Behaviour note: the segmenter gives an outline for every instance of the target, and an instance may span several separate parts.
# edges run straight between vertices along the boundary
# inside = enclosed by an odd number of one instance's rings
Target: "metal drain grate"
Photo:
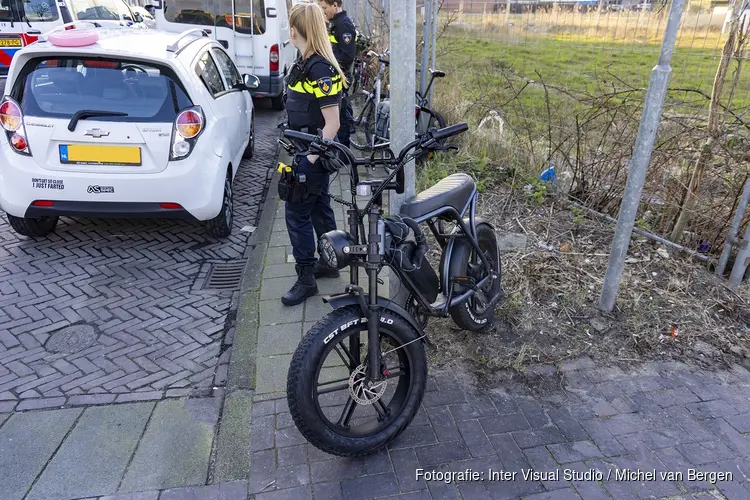
[[[97,334],[96,330],[92,325],[82,324],[76,324],[64,328],[52,334],[45,345],[46,350],[52,353],[73,354],[81,351],[93,345],[97,339]]]
[[[246,260],[237,260],[211,264],[203,289],[231,290],[238,290],[240,285],[244,269],[246,264]]]

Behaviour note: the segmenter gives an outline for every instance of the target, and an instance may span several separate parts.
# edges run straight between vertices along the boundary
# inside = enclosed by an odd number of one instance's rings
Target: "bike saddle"
[[[473,196],[476,191],[475,181],[469,175],[462,173],[456,173],[445,178],[426,190],[419,193],[412,199],[402,205],[400,211],[402,215],[416,219],[446,207],[453,207],[459,214],[463,214]]]
[[[446,74],[444,71],[434,70],[431,69],[430,71],[433,76],[437,78],[441,78],[446,76]]]

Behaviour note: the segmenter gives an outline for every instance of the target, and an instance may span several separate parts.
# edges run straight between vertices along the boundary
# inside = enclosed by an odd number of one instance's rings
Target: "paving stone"
[[[589,436],[580,424],[568,411],[560,409],[553,409],[548,410],[548,414],[556,425],[567,439],[571,441],[576,441],[588,439]]]
[[[531,427],[525,416],[519,412],[517,413],[500,415],[492,417],[486,417],[479,419],[479,421],[487,435],[498,434],[515,431],[528,429]]]
[[[692,414],[684,407],[673,406],[669,408],[665,409],[665,421],[671,422],[677,424],[691,436],[695,441],[707,441],[715,439],[714,434],[709,430]]]
[[[264,326],[291,323],[297,323],[302,321],[304,308],[304,304],[300,304],[295,306],[285,306],[278,300],[262,300],[260,303],[260,325]]]
[[[262,279],[261,300],[278,300],[288,292],[296,281],[296,276],[290,276],[288,277],[270,279]],[[284,252],[277,252],[280,254]],[[278,253],[276,252],[270,252],[273,253]]]
[[[557,490],[550,492],[543,492],[535,494],[525,497],[524,496],[525,500],[579,500],[578,494],[571,488],[567,488],[563,489]]]
[[[23,498],[34,480],[48,462],[82,412],[80,408],[43,411],[14,414],[0,429],[0,468],[3,472],[0,476],[0,492],[9,499]]]
[[[84,411],[76,426],[64,442],[29,494],[28,499],[73,498],[104,495],[116,492],[122,478],[154,408],[152,402],[126,405],[93,407]]]
[[[341,485],[344,497],[348,500],[362,500],[368,498],[381,497],[398,493],[398,488],[394,472],[386,474],[372,475],[357,478],[345,479],[341,481]]]
[[[157,404],[142,440],[135,453],[120,488],[120,492],[129,492],[169,488],[177,486],[203,484],[207,474],[215,425],[219,415],[219,400],[214,398],[167,400]],[[173,436],[180,436],[179,441]]]
[[[738,413],[736,409],[726,402],[722,400],[715,400],[706,402],[689,404],[686,406],[688,410],[699,418],[703,419],[710,418],[718,418],[735,415]]]
[[[745,413],[740,415],[734,415],[725,417],[725,420],[731,425],[739,432],[745,434],[750,433],[750,413]]]
[[[288,428],[276,430],[275,441],[275,446],[278,448],[282,448],[290,446],[300,445],[306,443],[307,441],[302,435],[296,427],[288,427]]]
[[[267,279],[279,278],[284,277],[297,277],[295,266],[294,264],[266,264],[263,271],[263,279],[264,283]]]
[[[566,442],[565,438],[556,426],[548,426],[545,427],[514,432],[512,434],[515,441],[521,449]]]
[[[324,482],[362,476],[366,474],[365,462],[361,459],[355,459],[336,457],[335,459],[324,462],[311,463],[311,476],[317,482]]]
[[[315,483],[312,485],[313,493],[313,497],[317,499],[321,498],[328,500],[344,500],[340,481],[331,481],[333,482]]]
[[[533,428],[538,428],[546,426],[550,423],[549,419],[541,405],[535,400],[529,397],[523,397],[515,399],[526,418]]]
[[[649,423],[643,419],[643,417],[637,414],[621,414],[610,418],[602,420],[602,422],[607,429],[615,436],[637,432],[645,431],[650,427]]]
[[[409,425],[389,446],[390,449],[397,449],[423,446],[433,444],[437,442],[437,439],[431,425]]]
[[[436,498],[448,500],[459,500],[460,498],[457,489],[457,484],[453,482],[448,483],[444,481],[431,480],[433,481],[427,481],[428,490],[432,498]],[[442,465],[434,468],[437,473],[446,473],[450,471],[449,467],[446,465]]]
[[[544,474],[558,472],[557,477],[551,477],[541,481],[546,490],[551,491],[568,487],[569,483],[565,478],[560,468],[553,458],[548,449],[544,445],[540,447],[525,449],[523,453],[530,466],[536,471]]]
[[[306,463],[294,465],[277,466],[275,479],[276,480],[275,487],[279,489],[291,488],[308,484],[310,483],[310,466]]]
[[[379,474],[393,472],[393,467],[390,460],[390,457],[387,450],[382,450],[362,458],[364,459],[366,471],[368,475]]]
[[[16,408],[16,411],[37,410],[57,407],[58,408],[64,405],[66,401],[66,397],[58,397],[56,398],[30,399],[21,401]]]
[[[294,353],[302,338],[301,324],[297,323],[274,326],[266,326],[258,328],[258,337],[257,352],[258,356],[266,356],[288,354]]]
[[[647,431],[639,433],[639,437],[647,444],[650,449],[655,450],[674,446],[678,444],[693,442],[694,440],[690,435],[677,425],[673,425],[662,429]]]
[[[470,453],[474,457],[485,457],[494,454],[494,450],[488,438],[478,420],[470,420],[458,423],[460,434]]]
[[[401,492],[412,492],[426,489],[427,485],[423,476],[417,478],[417,469],[422,468],[417,458],[415,450],[411,448],[395,450],[390,451],[390,455],[394,471],[397,477],[399,488]]]
[[[498,457],[501,461],[505,469],[512,471],[518,471],[529,468],[529,464],[522,452],[510,434],[505,434],[501,435],[494,435],[489,437],[491,443],[495,449]]]
[[[114,495],[108,495],[100,497],[99,496],[99,500],[158,500],[160,495],[160,491],[154,491],[150,492],[144,492],[124,494]],[[165,497],[166,491],[162,493],[162,498],[166,498],[168,500],[168,496]]]
[[[557,462],[561,464],[585,460],[593,458],[602,457],[601,451],[590,441],[576,441],[578,442],[556,444],[548,445],[548,448]]]
[[[294,488],[265,492],[259,494],[255,496],[255,500],[305,500],[307,499],[312,500],[312,491],[310,485],[307,485]]]
[[[468,483],[459,484],[457,488],[461,498],[464,500],[485,500],[489,498],[489,492],[486,486],[483,482],[472,482]]]
[[[420,464],[425,467],[437,465],[449,462],[470,459],[471,455],[466,445],[461,441],[450,443],[442,443],[420,447],[416,449],[417,456]]]
[[[276,462],[275,451],[272,449],[252,453],[250,460],[250,470],[248,484],[248,493],[252,495],[273,489],[273,485],[275,481]]]
[[[441,406],[437,407],[428,408],[426,412],[428,416],[431,425],[439,442],[455,441],[462,438],[457,425],[453,418],[448,406]]]
[[[257,451],[274,448],[275,444],[275,415],[265,415],[267,416],[257,417],[252,419],[251,444],[251,451]]]
[[[256,372],[256,394],[265,394],[277,392],[285,392],[287,379],[288,368],[293,354],[287,354],[285,355],[277,355],[260,357],[257,359]]]
[[[167,489],[161,493],[160,500],[218,500],[220,487],[217,483],[216,485],[183,487]]]
[[[277,449],[277,462],[279,467],[297,465],[302,464],[307,462],[307,445],[301,444],[302,445],[293,446]]]
[[[701,465],[733,458],[737,456],[735,452],[730,449],[723,443],[716,441],[683,444],[676,447],[693,465]]]

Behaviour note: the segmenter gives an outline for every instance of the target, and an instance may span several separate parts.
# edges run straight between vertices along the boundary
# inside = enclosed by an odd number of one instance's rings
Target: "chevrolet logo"
[[[95,129],[87,130],[84,135],[93,137],[94,138],[99,138],[109,136],[110,132],[108,131],[104,131],[98,128],[93,128]]]

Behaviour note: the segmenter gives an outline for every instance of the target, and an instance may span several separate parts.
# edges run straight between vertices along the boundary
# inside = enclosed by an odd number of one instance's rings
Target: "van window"
[[[235,0],[235,16],[234,20],[237,32],[245,34],[264,34],[266,31],[265,0]],[[232,27],[232,7],[231,0],[218,0],[215,5],[216,21],[216,27]]]
[[[176,2],[168,2],[165,17],[167,21],[177,23],[211,26],[214,26],[214,2],[206,0],[180,0]]]
[[[78,20],[120,20],[119,10],[117,4],[112,0],[70,0],[70,4],[72,16]]]
[[[44,22],[57,20],[59,17],[58,11],[55,0],[28,0],[30,1],[23,1],[25,17],[31,22]]]
[[[89,109],[127,113],[127,116],[107,117],[98,117],[97,120],[112,120],[132,122],[173,122],[181,109],[191,106],[192,102],[175,79],[170,70],[149,64],[118,59],[82,60],[76,57],[37,59],[29,63],[22,72],[23,85],[20,97],[16,95],[24,115],[68,119],[80,110]]]

